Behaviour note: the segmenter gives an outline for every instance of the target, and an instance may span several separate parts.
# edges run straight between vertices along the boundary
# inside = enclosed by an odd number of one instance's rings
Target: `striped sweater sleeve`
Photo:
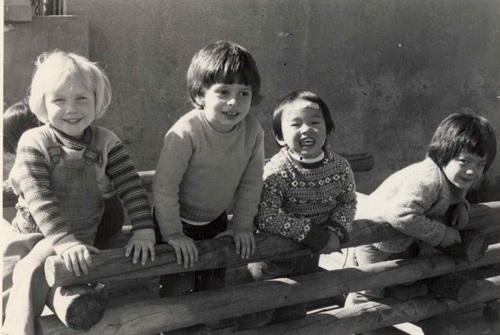
[[[67,224],[60,213],[57,199],[51,190],[48,162],[43,153],[33,147],[27,146],[23,146],[20,142],[16,158],[15,171],[20,192],[27,204],[31,215],[43,234],[54,246],[57,253],[59,254],[70,245],[81,243],[75,239],[74,234],[69,234]]]
[[[151,210],[146,192],[141,183],[140,178],[127,152],[122,144],[119,143],[112,148],[108,154],[108,162],[106,168],[106,173],[111,179],[116,190],[126,209],[132,224],[132,231],[143,229],[154,229],[154,225],[151,213]]]

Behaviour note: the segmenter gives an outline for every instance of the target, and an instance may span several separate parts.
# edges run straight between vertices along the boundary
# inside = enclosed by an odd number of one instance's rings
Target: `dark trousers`
[[[160,279],[160,297],[171,296],[176,296],[191,292],[220,289],[224,287],[226,268],[218,268],[213,269],[185,272],[175,274],[163,275]],[[201,226],[197,226],[182,222],[184,234],[196,241],[214,238],[217,235],[227,230],[227,215],[225,211],[217,218],[208,224]],[[157,242],[161,243],[161,236],[157,228]]]

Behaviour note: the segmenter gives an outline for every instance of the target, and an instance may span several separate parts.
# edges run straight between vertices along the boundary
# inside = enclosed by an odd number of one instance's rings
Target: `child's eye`
[[[250,92],[246,91],[242,92],[241,95],[245,97],[250,96]]]
[[[78,97],[77,100],[78,101],[84,101],[88,100],[88,98],[84,96],[80,96],[82,97]]]
[[[228,90],[220,90],[219,93],[221,95],[227,95],[228,94]]]
[[[485,163],[479,163],[478,165],[479,167],[484,168],[485,167]]]
[[[52,102],[57,103],[66,101],[62,98],[57,97],[57,98],[52,99]]]

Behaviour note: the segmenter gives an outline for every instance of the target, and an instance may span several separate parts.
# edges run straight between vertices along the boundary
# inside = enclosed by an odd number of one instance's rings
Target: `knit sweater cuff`
[[[139,238],[151,241],[155,241],[155,234],[154,229],[139,229],[133,231],[133,235],[131,239]]]
[[[333,220],[329,220],[326,224],[325,228],[330,231],[338,235],[340,240],[340,244],[344,244],[349,241],[349,234],[346,228],[342,225]]]
[[[316,225],[312,224],[310,229],[303,241],[303,243],[307,245],[315,254],[325,247],[329,240],[330,236],[320,225]]]
[[[161,233],[162,241],[165,242],[168,238],[168,237],[179,234],[183,234],[183,228],[181,223],[179,219],[179,223],[177,224],[159,225],[160,235]]]
[[[240,216],[236,216],[236,214],[233,218],[231,225],[232,225],[231,229],[236,229],[240,230],[253,231],[254,227],[254,219],[252,218],[247,218]]]
[[[54,249],[56,253],[60,256],[61,256],[64,251],[76,245],[82,244],[82,242],[76,239],[74,235],[72,234],[61,239],[55,243],[54,244]]]
[[[434,235],[433,233],[433,238],[431,241],[427,241],[433,246],[437,246],[443,239],[445,235],[446,229],[446,228],[445,224],[441,223],[436,221],[436,231]]]

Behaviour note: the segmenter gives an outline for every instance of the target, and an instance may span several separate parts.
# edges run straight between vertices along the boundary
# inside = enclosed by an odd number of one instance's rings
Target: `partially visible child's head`
[[[468,152],[486,158],[485,172],[489,169],[496,155],[497,142],[495,132],[491,123],[485,118],[468,111],[467,112],[455,113],[448,116],[438,126],[434,134],[428,149],[428,155],[438,166],[442,167],[449,163],[450,160],[457,157],[462,152]]]
[[[282,98],[275,109],[273,115],[273,131],[275,138],[279,145],[287,147],[300,157],[307,158],[314,158],[321,153],[326,141],[327,136],[334,131],[335,127],[329,108],[323,100],[313,93],[306,91],[294,91]]]
[[[255,60],[247,50],[235,43],[224,41],[218,41],[205,47],[195,54],[192,60],[187,73],[187,81],[190,98],[193,105],[198,108],[205,108],[200,98],[203,98],[204,89],[208,89],[215,84],[242,84],[250,87],[252,95],[252,105],[258,104],[261,99],[260,92],[260,77]]]
[[[85,128],[95,119],[102,117],[111,101],[111,89],[109,81],[105,73],[94,63],[79,55],[56,50],[56,51],[42,54],[38,58],[30,89],[29,104],[32,111],[40,121],[51,124],[55,127],[71,136],[77,136],[81,128]],[[69,114],[64,117],[64,113]]]
[[[23,100],[12,105],[4,112],[3,119],[3,144],[4,152],[15,155],[17,151],[17,146],[20,138],[23,133],[28,130],[43,125],[31,111],[28,104]]]

